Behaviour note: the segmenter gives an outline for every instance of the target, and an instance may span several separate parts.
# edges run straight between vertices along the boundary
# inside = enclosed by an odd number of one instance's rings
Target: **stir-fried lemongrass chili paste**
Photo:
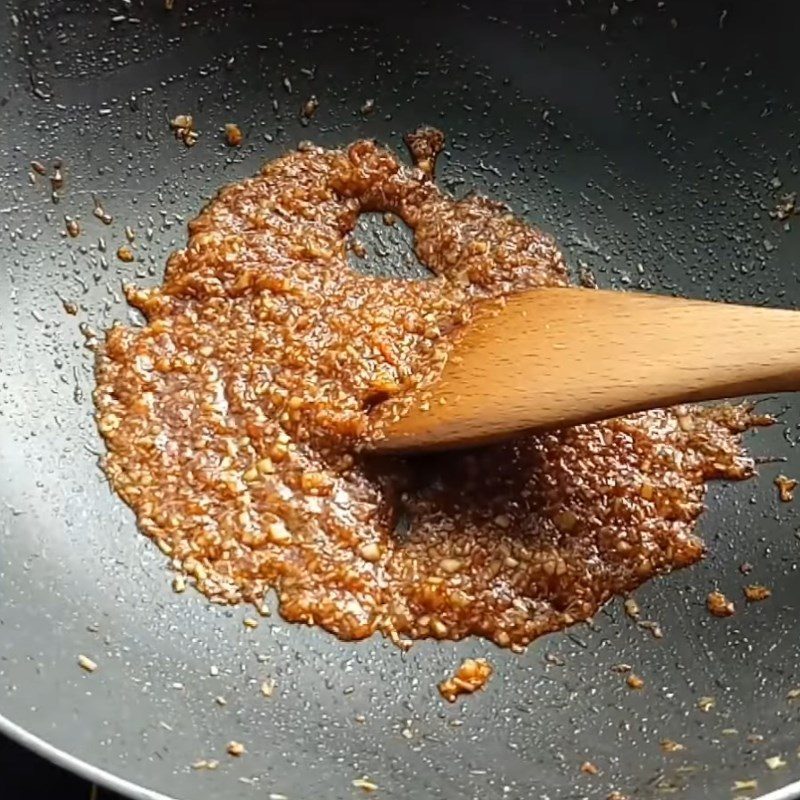
[[[709,478],[745,478],[753,467],[740,448],[740,432],[759,421],[740,408],[662,410],[515,440],[483,449],[412,460],[360,456],[358,444],[369,437],[375,408],[438,375],[453,335],[482,303],[533,287],[566,285],[568,272],[556,243],[497,203],[475,195],[456,201],[438,189],[432,174],[443,136],[432,129],[407,137],[415,166],[406,166],[390,151],[364,140],[341,150],[306,148],[269,162],[258,176],[224,188],[189,226],[189,245],[170,257],[162,287],[127,290],[128,300],[147,317],[144,327],[113,326],[98,356],[95,398],[99,427],[107,443],[105,470],[115,490],[136,513],[139,525],[214,602],[260,601],[274,587],[285,619],[321,626],[347,640],[381,632],[397,640],[482,635],[503,646],[522,646],[538,636],[592,616],[608,598],[701,557],[703,545],[693,532]],[[436,276],[428,281],[389,280],[361,275],[349,267],[345,248],[360,212],[391,211],[413,230],[417,256]]]

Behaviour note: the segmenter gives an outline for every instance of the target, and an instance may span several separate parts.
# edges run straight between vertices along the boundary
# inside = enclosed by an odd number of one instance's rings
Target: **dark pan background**
[[[381,798],[603,798],[614,788],[636,797],[732,797],[734,780],[756,779],[763,793],[800,778],[800,704],[786,699],[800,681],[797,506],[778,502],[773,480],[779,472],[800,477],[797,400],[771,399],[763,407],[782,414],[778,424],[747,439],[763,464],[755,481],[712,487],[701,527],[710,549],[706,562],[648,585],[637,594],[644,618],[660,621],[666,636],[657,641],[612,603],[594,622],[538,641],[521,657],[479,641],[417,644],[407,655],[378,638],[352,645],[272,617],[251,632],[241,624],[250,609],[211,607],[197,594],[173,595],[165,558],[135,530],[130,512],[111,494],[96,465],[100,445],[91,415],[92,358],[78,324],[101,328],[130,314],[119,295],[122,281],[158,282],[167,253],[185,240],[185,223],[219,185],[241,178],[303,139],[332,146],[371,136],[400,149],[402,134],[423,122],[443,127],[450,145],[440,164],[440,182],[458,196],[474,189],[508,202],[516,212],[558,236],[573,268],[593,271],[600,285],[778,306],[799,306],[800,223],[786,229],[768,216],[782,193],[800,190],[800,75],[797,54],[800,4],[789,2],[564,2],[191,2],[177,0],[170,14],[159,0],[80,2],[9,0],[0,15],[0,729],[94,780],[140,796],[237,800],[281,794],[293,800],[360,797],[351,780],[366,775],[380,786]],[[441,701],[434,685],[465,656],[489,656],[497,671],[486,691],[452,706]],[[364,219],[372,267],[418,275],[405,236]],[[29,183],[29,161],[37,158],[49,167],[61,157],[66,183],[55,206],[46,177]],[[172,139],[167,120],[178,113],[194,113],[201,138],[191,150]],[[723,620],[708,617],[703,600],[717,586],[737,601],[737,615]],[[135,265],[114,258],[128,224],[137,231]],[[219,133],[226,122],[238,122],[247,137],[240,150],[226,148]],[[772,599],[746,607],[741,588],[752,581],[770,586]],[[630,663],[646,685],[635,693],[611,666]],[[299,108],[314,93],[320,108],[307,127],[300,124]],[[79,218],[84,232],[76,240],[65,237],[63,214]],[[108,227],[92,216],[94,196],[115,219]],[[225,755],[225,744],[235,738],[248,748],[238,761]],[[198,758],[220,758],[216,772],[190,770]],[[266,677],[278,681],[275,697],[264,699],[258,687]],[[80,652],[99,662],[91,676],[76,666]],[[679,740],[686,750],[664,755],[661,739]],[[701,696],[714,696],[716,706],[705,714],[695,706]],[[764,759],[777,754],[788,764],[771,772]],[[61,298],[80,304],[77,318],[65,314]],[[585,759],[600,767],[596,777],[578,770]],[[376,102],[372,115],[359,113],[368,97]],[[746,560],[755,566],[747,578],[738,569]]]

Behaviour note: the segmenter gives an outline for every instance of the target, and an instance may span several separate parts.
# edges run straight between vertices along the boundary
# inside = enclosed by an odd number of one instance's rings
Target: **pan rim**
[[[148,788],[118,776],[71,754],[51,744],[22,727],[0,713],[0,733],[54,764],[95,784],[135,800],[178,800],[178,798]],[[800,796],[800,778],[768,793],[754,797],[753,800],[798,800]]]
[[[27,730],[0,713],[0,733],[48,761],[90,782],[134,800],[179,800],[173,796],[164,794],[128,780],[92,764],[59,748]]]

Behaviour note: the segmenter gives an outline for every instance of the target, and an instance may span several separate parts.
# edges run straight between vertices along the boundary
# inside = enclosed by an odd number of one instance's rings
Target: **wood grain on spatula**
[[[800,386],[800,312],[671,298],[644,294],[569,288],[549,288],[513,295],[499,313],[473,321],[457,342],[428,403],[414,405],[406,416],[388,425],[376,450],[444,449],[487,442],[527,430],[551,429],[679,403],[797,390]]]

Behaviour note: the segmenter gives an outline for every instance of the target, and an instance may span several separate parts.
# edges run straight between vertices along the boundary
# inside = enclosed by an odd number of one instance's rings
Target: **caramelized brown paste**
[[[475,451],[412,459],[380,459],[358,454],[358,443],[368,438],[374,409],[437,375],[455,330],[467,323],[479,304],[531,287],[566,284],[565,263],[555,243],[496,203],[473,195],[457,202],[439,190],[431,177],[442,134],[426,129],[407,138],[416,166],[403,166],[391,152],[363,140],[343,150],[303,149],[268,163],[258,176],[223,189],[190,225],[189,245],[170,257],[162,287],[128,290],[128,300],[147,317],[144,327],[113,326],[98,357],[95,401],[108,452],[103,465],[114,488],[135,512],[140,526],[214,602],[260,601],[274,587],[285,619],[323,626],[344,639],[362,638],[378,630],[395,638],[486,636],[502,646],[518,645],[592,615],[611,595],[632,589],[653,575],[693,563],[704,549],[693,533],[708,478],[745,478],[753,466],[740,450],[740,432],[755,421],[742,409],[658,411],[514,441]],[[414,232],[416,253],[436,277],[417,282],[366,277],[349,268],[345,245],[360,212],[385,211],[398,215]]]

